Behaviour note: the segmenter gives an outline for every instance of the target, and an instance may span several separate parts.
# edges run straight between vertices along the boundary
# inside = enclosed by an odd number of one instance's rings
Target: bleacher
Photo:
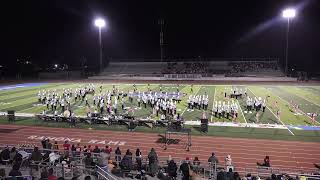
[[[51,169],[55,177],[62,177],[65,179],[71,179],[77,177],[77,179],[84,179],[84,177],[89,176],[93,179],[106,179],[104,180],[129,179],[135,178],[139,175],[139,179],[143,179],[144,176],[148,179],[164,179],[168,174],[168,157],[158,157],[157,163],[159,168],[155,176],[151,176],[150,173],[149,160],[146,155],[141,157],[141,165],[142,169],[140,172],[137,168],[136,155],[129,155],[133,162],[132,170],[125,170],[120,166],[122,156],[117,155],[112,152],[109,157],[114,161],[110,164],[114,167],[107,170],[99,165],[99,162],[101,162],[102,154],[90,152],[94,164],[86,165],[86,152],[82,151],[72,151],[44,149],[40,150],[43,155],[47,152],[50,152],[49,158],[41,160],[40,162],[35,162],[30,159],[30,156],[33,150],[33,146],[21,146],[17,148],[18,153],[22,154],[22,161],[19,170],[22,174],[21,179],[40,179],[41,177],[45,179],[46,174],[50,168]],[[240,167],[226,166],[223,161],[218,164],[214,164],[202,162],[200,165],[194,165],[190,159],[190,166],[193,170],[193,176],[196,179],[219,179],[219,177],[223,179],[228,176],[228,167],[233,169],[233,175],[237,174],[241,177],[249,177],[247,176],[263,179],[267,179],[275,175],[279,179],[290,179],[294,180],[303,177],[307,179],[320,179],[320,175],[319,172],[303,172],[295,171],[291,169],[285,170],[274,167],[269,167],[259,166],[249,169],[245,168],[244,171],[239,171]],[[2,178],[0,173],[0,179],[5,178],[10,178],[8,173],[12,168],[12,164],[8,161],[4,161],[1,158],[3,164],[0,167],[0,169],[4,169],[5,173]],[[178,169],[185,160],[178,159],[174,159]],[[182,179],[183,174],[178,170],[176,179]],[[0,151],[7,147],[5,146],[0,146]],[[65,160],[70,158],[70,162],[65,162],[69,160]],[[69,157],[65,155],[69,153]]]
[[[239,77],[283,77],[284,75],[282,72],[280,67],[277,61],[237,61],[235,62],[230,62],[229,65],[231,67],[231,71],[227,74],[228,76]]]
[[[272,78],[274,77],[279,79],[279,81],[291,81],[296,79],[286,79],[279,65],[277,60],[263,59],[252,59],[234,60],[230,61],[221,59],[223,60],[207,61],[190,61],[182,62],[184,61],[151,62],[130,62],[118,61],[110,62],[108,67],[106,67],[98,76],[89,77],[89,79],[100,79],[133,80],[131,79],[140,80],[191,80],[195,79],[202,80],[220,80],[215,77],[220,76],[225,77],[224,80],[228,80],[229,77],[239,77],[258,78],[267,78],[265,81],[269,81],[268,78]],[[256,79],[252,80],[256,82]]]
[[[108,68],[107,66],[101,74],[100,72],[100,76],[138,76],[142,75],[147,76],[151,76],[157,74],[161,74],[161,71],[162,63],[158,62],[110,62]]]

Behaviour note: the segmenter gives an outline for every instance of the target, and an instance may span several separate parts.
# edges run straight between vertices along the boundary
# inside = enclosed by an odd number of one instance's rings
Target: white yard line
[[[245,117],[242,109],[240,104],[238,100],[237,101],[239,108],[240,106],[241,113],[244,119],[246,124],[247,124],[247,121]]]
[[[23,109],[19,111],[16,112],[20,113],[24,113],[29,110],[35,108],[39,106],[35,106],[31,105],[33,106],[25,109]],[[45,106],[42,106],[46,108],[46,104]],[[32,114],[36,114],[38,113],[34,113]],[[41,109],[40,111],[42,112]],[[50,105],[50,107],[51,107],[51,106]],[[40,112],[39,111],[39,113],[40,113]]]
[[[213,100],[212,107],[211,118],[210,120],[212,123],[213,117],[214,103],[216,92],[216,88],[215,86]]]
[[[184,113],[188,108],[187,105],[183,111],[182,110],[181,117]],[[196,93],[194,94],[197,95],[199,91],[202,87],[202,85],[200,85],[200,86]]]
[[[314,102],[312,102],[306,98],[297,94],[293,94],[307,101],[312,104],[314,104],[320,107],[320,105]]]
[[[284,102],[288,104],[290,104],[290,103],[279,96],[275,94],[275,96],[276,96]],[[306,113],[299,109],[299,111],[309,118],[310,119],[312,120],[312,123],[313,121],[311,117],[306,114]],[[319,124],[320,124],[318,121],[314,121]],[[274,93],[273,92],[273,94],[274,94]]]
[[[275,119],[279,119],[278,120],[282,125],[286,127],[289,132],[293,135],[296,135],[280,120],[282,119],[278,118],[268,106],[266,106],[269,111],[277,118]],[[253,95],[257,97],[253,91],[249,88],[247,88]]]

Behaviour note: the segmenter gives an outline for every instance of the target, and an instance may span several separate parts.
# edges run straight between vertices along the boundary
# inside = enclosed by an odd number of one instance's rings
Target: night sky
[[[34,63],[45,64],[54,63],[79,64],[79,57],[86,57],[89,62],[98,62],[98,30],[93,25],[93,19],[98,16],[105,17],[108,22],[108,27],[103,30],[104,57],[121,58],[160,58],[158,19],[163,18],[165,22],[164,29],[165,53],[167,58],[220,57],[277,57],[284,59],[285,47],[286,20],[281,18],[281,10],[286,7],[295,7],[299,9],[297,16],[290,24],[289,59],[291,65],[295,64],[301,67],[313,67],[320,64],[320,0],[240,0],[212,1],[148,0],[89,0],[85,1],[79,0],[12,0],[1,3],[1,64],[9,64],[19,58],[29,57]]]

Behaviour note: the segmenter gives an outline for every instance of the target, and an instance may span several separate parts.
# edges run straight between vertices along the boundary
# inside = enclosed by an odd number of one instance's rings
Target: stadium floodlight
[[[101,37],[101,28],[105,27],[106,25],[106,23],[104,19],[100,18],[96,18],[94,22],[95,26],[99,28],[99,40],[100,56],[100,72],[102,72],[102,44],[101,40],[102,42]]]
[[[58,64],[55,64],[54,67],[57,68],[58,66]]]
[[[105,23],[106,24],[104,19],[100,18],[97,18],[97,20],[96,18],[94,22],[95,26],[96,26],[100,28],[101,28],[105,27]]]
[[[296,14],[296,10],[295,9],[291,9],[289,8],[284,10],[283,9],[282,16],[284,18],[294,18]]]
[[[288,53],[289,39],[289,35],[290,23],[290,19],[294,18],[296,15],[296,10],[291,8],[288,8],[282,11],[282,17],[287,19],[287,24],[286,41],[286,52],[285,57],[286,55],[285,59],[286,57],[285,66],[285,74],[287,77],[288,73]]]

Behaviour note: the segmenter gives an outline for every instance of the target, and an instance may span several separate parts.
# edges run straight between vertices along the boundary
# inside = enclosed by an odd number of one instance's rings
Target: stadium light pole
[[[101,29],[105,27],[106,24],[104,19],[100,18],[96,18],[98,19],[95,19],[94,23],[97,28],[98,26],[99,32],[99,40],[100,56],[100,71],[101,73],[103,68],[102,63],[102,44],[101,33]]]
[[[289,35],[290,23],[290,19],[294,18],[296,15],[296,10],[294,9],[289,8],[282,11],[282,17],[287,19],[287,23],[286,40],[286,52],[285,57],[286,55],[285,59],[286,57],[285,66],[285,75],[288,76],[288,53],[289,39]]]

